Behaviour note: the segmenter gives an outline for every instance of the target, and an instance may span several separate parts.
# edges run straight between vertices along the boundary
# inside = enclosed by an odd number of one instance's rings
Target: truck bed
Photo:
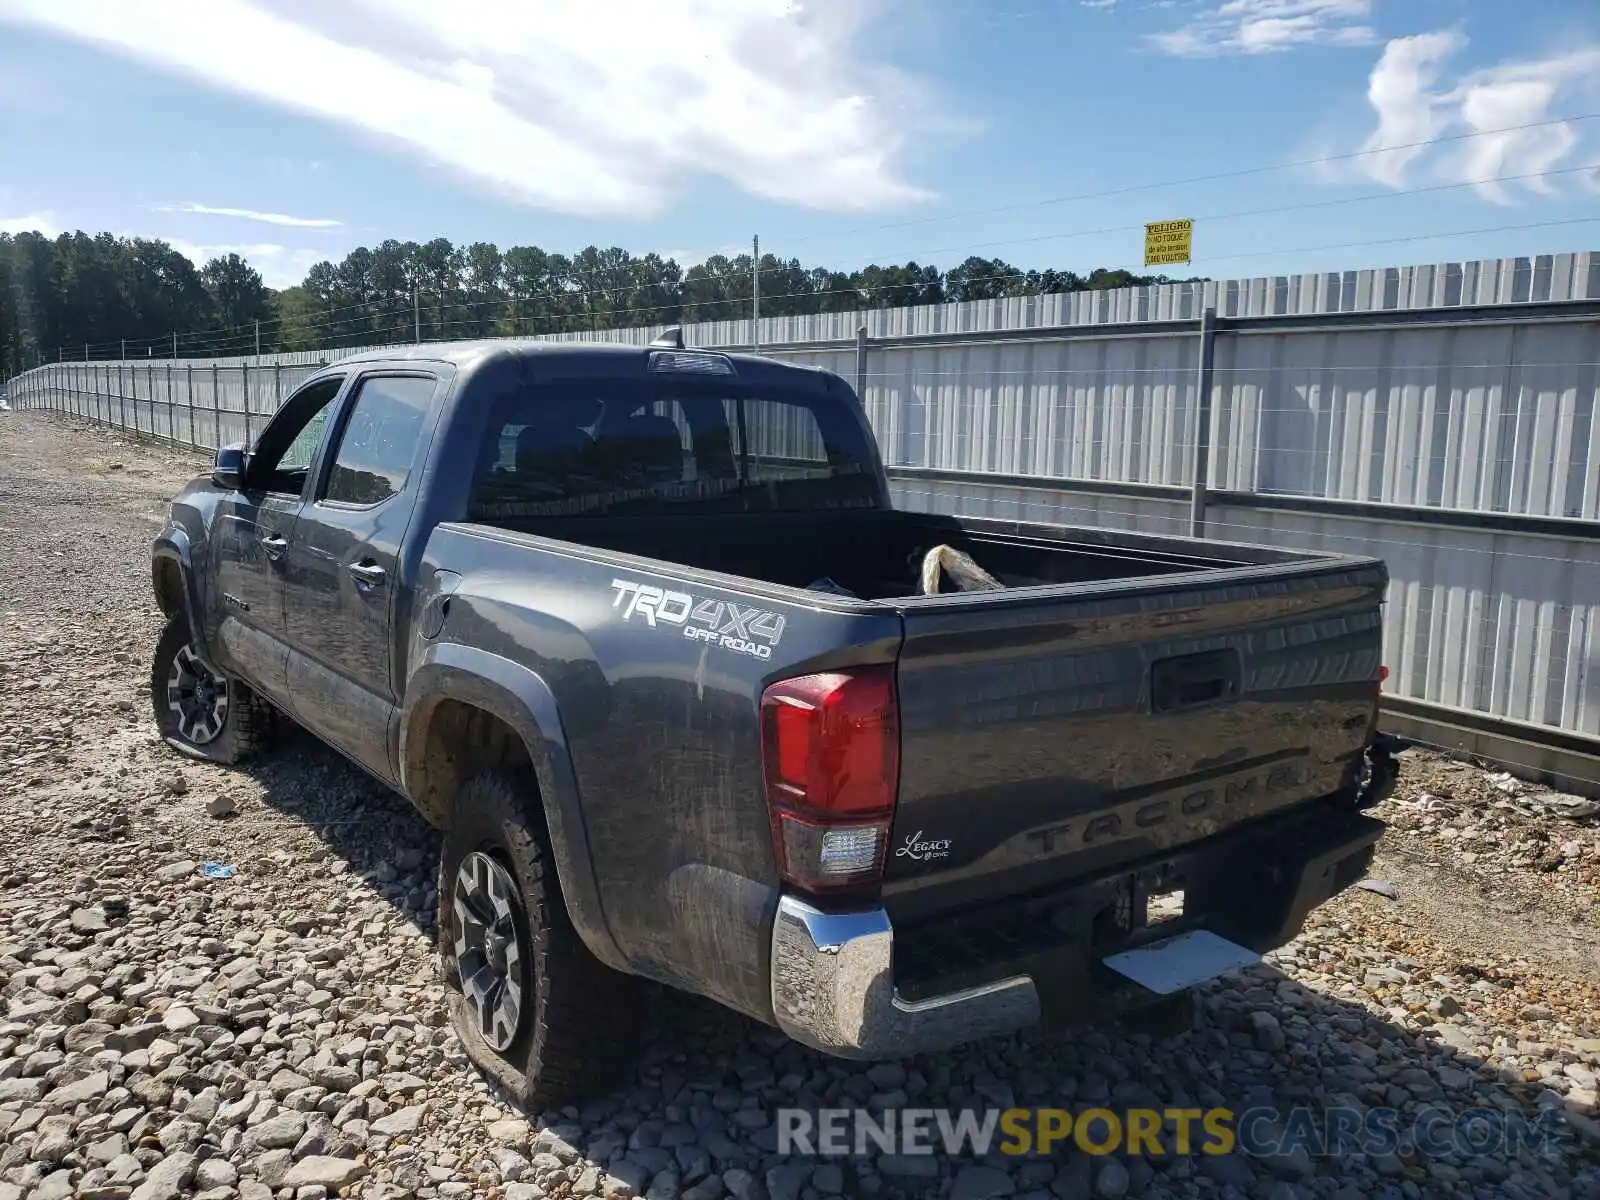
[[[1309,560],[1306,555],[1259,547],[1077,527],[1020,523],[891,510],[849,510],[834,512],[678,515],[662,518],[622,518],[495,522],[498,527],[787,587],[802,588],[828,578],[861,599],[895,601],[918,595],[920,564],[926,551],[942,543],[966,552],[1009,589],[1064,584],[1084,584],[1255,566],[1285,565]]]

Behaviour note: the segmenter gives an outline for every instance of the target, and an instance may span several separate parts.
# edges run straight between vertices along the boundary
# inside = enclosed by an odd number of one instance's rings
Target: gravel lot
[[[0,1198],[428,1196],[627,1196],[801,1200],[824,1196],[1251,1196],[1600,1196],[1600,1129],[1595,1112],[1600,1045],[1600,820],[1567,801],[1470,766],[1410,753],[1377,868],[1380,891],[1353,891],[1315,915],[1305,935],[1264,965],[1207,989],[1193,1033],[1163,1040],[1120,1028],[989,1041],[951,1054],[869,1067],[826,1060],[740,1018],[687,998],[661,995],[633,1088],[563,1113],[520,1115],[491,1094],[448,1031],[432,948],[436,839],[405,804],[293,729],[267,761],[240,771],[180,760],[157,741],[147,709],[147,662],[159,624],[149,590],[148,548],[166,501],[195,462],[43,413],[0,417],[0,971],[7,1009],[0,1031]],[[1050,1158],[785,1160],[775,1154],[778,1107],[1203,1106],[1418,1109],[1425,1104],[1555,1115],[1559,1138],[1542,1149],[1479,1156],[1353,1155],[1095,1157],[1073,1149]],[[208,878],[205,863],[233,866],[232,878]]]

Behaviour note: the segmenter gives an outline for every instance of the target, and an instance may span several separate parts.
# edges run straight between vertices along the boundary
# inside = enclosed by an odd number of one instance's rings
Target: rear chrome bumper
[[[894,991],[892,972],[894,932],[887,914],[880,908],[844,913],[826,913],[792,896],[781,898],[773,929],[771,968],[772,1003],[777,1025],[792,1038],[821,1051],[845,1058],[887,1059],[936,1050],[1037,1024],[1042,1014],[1034,980],[1023,975],[915,1002],[902,999]]]

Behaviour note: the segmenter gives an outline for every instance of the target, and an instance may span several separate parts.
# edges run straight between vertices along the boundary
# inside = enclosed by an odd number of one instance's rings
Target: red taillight
[[[1383,685],[1387,680],[1390,674],[1389,669],[1386,665],[1380,665],[1378,677],[1378,687],[1381,692],[1383,688]]]
[[[854,886],[876,881],[880,873],[898,785],[899,737],[893,666],[884,665],[799,677],[769,685],[762,697],[762,728],[767,790],[778,866],[785,879],[810,890]]]

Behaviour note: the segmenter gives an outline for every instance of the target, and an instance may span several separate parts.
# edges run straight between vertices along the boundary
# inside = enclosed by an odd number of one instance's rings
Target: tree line
[[[749,317],[752,297],[752,256],[716,255],[685,270],[672,258],[590,246],[570,256],[531,246],[498,247],[484,241],[458,247],[443,237],[424,243],[391,240],[312,267],[301,284],[276,292],[236,253],[196,266],[164,241],[78,233],[49,238],[35,232],[0,236],[0,378],[57,358],[180,357],[252,353],[258,342],[263,352],[406,341],[556,333]],[[1169,283],[1169,277],[1116,270],[1021,270],[1002,260],[973,256],[948,271],[914,262],[841,271],[764,254],[760,263],[762,316],[834,312]]]

